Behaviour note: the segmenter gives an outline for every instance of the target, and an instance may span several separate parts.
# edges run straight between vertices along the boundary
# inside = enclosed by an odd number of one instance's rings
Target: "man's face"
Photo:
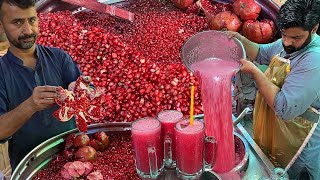
[[[36,7],[31,7],[26,9],[22,9],[17,6],[15,6],[5,3],[3,3],[1,10],[2,15],[1,20],[4,29],[9,42],[17,48],[27,50],[25,49],[29,49],[34,46],[36,40],[38,36],[38,20],[37,16]]]
[[[302,49],[308,45],[311,41],[311,32],[304,30],[303,29],[299,27],[294,27],[296,28],[290,28],[282,30],[282,42],[284,49],[286,52],[286,53],[290,54],[297,51]]]

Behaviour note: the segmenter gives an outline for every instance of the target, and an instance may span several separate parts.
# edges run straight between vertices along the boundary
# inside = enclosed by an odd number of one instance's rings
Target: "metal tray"
[[[11,178],[12,180],[27,179],[32,179],[39,171],[47,166],[50,161],[54,159],[54,155],[63,149],[64,145],[64,140],[69,134],[73,133],[77,134],[80,132],[76,129],[74,129],[63,133],[51,138],[39,145],[29,153],[26,156],[19,164],[13,173]],[[96,132],[102,131],[107,132],[122,132],[131,131],[131,123],[104,123],[102,124],[94,124],[89,126],[87,134],[92,134]],[[237,133],[235,133],[235,139],[242,141],[245,151],[242,161],[229,172],[238,172],[246,170],[248,164],[249,152],[249,147],[245,139]],[[175,170],[165,169],[163,176],[159,179],[176,179]],[[216,173],[211,172],[212,174]]]

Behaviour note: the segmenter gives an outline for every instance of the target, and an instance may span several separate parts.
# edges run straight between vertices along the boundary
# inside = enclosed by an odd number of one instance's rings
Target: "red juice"
[[[204,124],[199,121],[194,121],[194,125],[189,125],[189,121],[181,120],[175,126],[176,151],[177,157],[177,163],[176,168],[184,174],[192,175],[201,172],[203,166],[204,146],[204,139],[205,135],[204,130]]]
[[[206,129],[205,130],[207,136],[213,136],[217,141],[217,149],[216,154],[211,155],[216,157],[213,169],[216,172],[221,173],[230,171],[235,165],[235,150],[233,130],[232,113],[231,81],[233,75],[238,66],[238,63],[234,61],[222,60],[217,59],[211,60],[209,59],[192,64],[192,68],[193,68],[195,72],[195,76],[199,79],[201,86],[202,99],[204,110],[204,117]]]
[[[174,128],[175,124],[180,120],[183,118],[183,114],[179,111],[175,110],[166,110],[159,113],[158,113],[157,117],[160,122],[161,122],[162,134],[163,136],[167,134],[171,136],[172,140],[172,148],[171,146],[172,152],[172,160],[174,161],[176,160],[175,147]]]
[[[158,170],[162,168],[163,156],[163,147],[161,137],[161,125],[159,121],[157,119],[147,117],[149,118],[144,118],[137,120],[132,123],[132,138],[136,163],[137,169],[143,173],[148,174],[150,173],[150,168],[148,154],[148,148],[146,148],[152,146],[155,148],[156,156]]]

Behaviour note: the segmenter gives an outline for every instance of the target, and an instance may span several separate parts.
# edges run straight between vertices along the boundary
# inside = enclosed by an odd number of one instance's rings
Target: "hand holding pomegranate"
[[[51,107],[55,102],[54,98],[58,97],[57,96],[57,87],[53,86],[39,86],[34,88],[33,93],[27,100],[30,104],[31,107],[36,111],[40,111],[47,108]]]

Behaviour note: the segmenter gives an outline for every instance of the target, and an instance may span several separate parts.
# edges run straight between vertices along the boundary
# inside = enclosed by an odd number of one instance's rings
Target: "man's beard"
[[[311,41],[311,34],[310,32],[308,37],[302,45],[301,47],[297,48],[296,48],[292,46],[285,46],[283,43],[282,41],[282,44],[286,53],[289,54],[293,53],[302,49],[308,45]]]
[[[9,42],[15,46],[16,47],[20,49],[29,49],[34,45],[37,38],[37,35],[35,34],[29,34],[31,35],[26,35],[20,36],[18,37],[18,41],[13,40],[13,38],[9,37],[8,38]],[[29,39],[27,38],[32,38],[33,40],[29,42],[25,42],[22,40]]]

